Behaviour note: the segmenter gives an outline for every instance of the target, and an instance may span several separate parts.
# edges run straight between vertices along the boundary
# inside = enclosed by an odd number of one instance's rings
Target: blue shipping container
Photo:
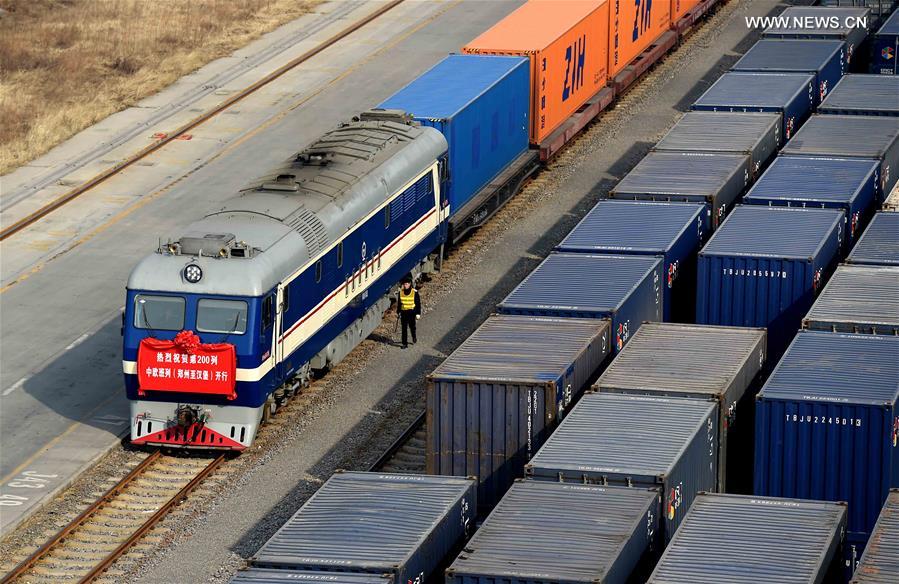
[[[835,86],[846,71],[845,43],[841,40],[760,39],[730,70],[742,72],[777,73],[802,73],[814,75],[816,91],[815,96],[815,105],[819,104]]]
[[[846,215],[843,255],[847,253],[859,236],[873,213],[876,192],[879,181],[879,165],[876,161],[861,159],[801,157],[781,157],[776,158],[769,168],[743,198],[743,204],[750,204],[775,206],[825,208],[842,209]]]
[[[847,261],[852,264],[869,265],[899,266],[899,212],[881,212],[876,214],[848,256]]]
[[[663,555],[649,580],[648,584],[728,584],[821,583],[841,581],[840,550],[846,524],[846,506],[842,504],[744,496],[739,495],[702,493],[698,495],[683,524]]]
[[[777,208],[743,205],[736,208],[699,254],[697,294],[697,324],[768,327],[769,362],[775,362],[798,329],[803,317],[836,265],[842,243],[843,212],[837,210]]]
[[[881,511],[874,529],[855,572],[852,584],[882,584],[886,582],[899,582],[899,490],[893,490],[888,497]]]
[[[412,114],[417,122],[441,130],[448,142],[449,166],[448,200],[451,214],[456,213],[496,176],[528,148],[530,72],[529,59],[522,57],[465,55],[450,55],[378,106],[385,109],[400,109]]]
[[[846,42],[847,63],[852,63],[858,48],[865,40],[868,34],[868,27],[874,20],[868,8],[856,7],[792,6],[783,11],[775,25],[766,29],[762,35],[766,38],[820,39],[839,39]]]
[[[427,580],[436,568],[460,547],[474,527],[477,481],[470,478],[338,471],[330,477],[262,547],[251,560],[253,567],[301,570],[316,570],[391,574],[395,584]]]
[[[840,265],[803,321],[803,329],[862,334],[899,335],[899,267],[851,265]]]
[[[693,286],[695,279],[696,256],[701,245],[710,233],[707,206],[703,204],[632,201],[607,201],[598,203],[556,248],[556,251],[627,255],[651,255],[664,257],[664,321],[692,322],[695,305]]]
[[[818,112],[822,114],[878,116],[899,116],[899,77],[895,76],[867,75],[860,74],[846,76],[820,105]]]
[[[486,520],[446,572],[447,584],[591,584],[625,584],[644,554],[659,549],[659,495],[658,490],[527,481],[517,481]]]
[[[731,72],[723,75],[691,106],[694,111],[716,111],[777,112],[783,116],[782,130],[784,142],[788,141],[811,114],[815,104],[815,77],[806,74],[752,73]]]
[[[610,354],[610,323],[604,319],[549,318],[511,315],[492,315],[427,378],[426,407],[426,471],[430,474],[477,476],[480,511],[483,516],[500,499],[516,478],[522,478],[525,464],[543,443]]]
[[[890,487],[899,484],[899,337],[802,331],[797,336],[757,397],[755,468],[755,494],[848,502],[848,534],[850,541],[863,543],[871,531]]]
[[[603,255],[553,252],[497,306],[499,313],[557,317],[610,318],[612,326],[612,351],[619,351],[644,321],[661,321],[663,316],[662,273],[662,259],[656,257]]]
[[[899,51],[899,10],[897,8],[872,39],[872,56],[870,72],[874,74],[893,75],[899,74],[899,66],[897,62]]]
[[[795,138],[785,145],[780,154],[784,155],[874,159],[881,162],[880,183],[877,195],[879,201],[889,192],[899,175],[899,117],[888,116],[884,117],[846,115],[814,115],[797,133]]]
[[[664,539],[669,541],[688,510],[697,491],[717,491],[718,421],[718,405],[715,401],[684,398],[666,398],[603,393],[587,393],[524,469],[527,477],[536,480],[651,488],[658,488],[662,492],[660,513],[664,521]]]

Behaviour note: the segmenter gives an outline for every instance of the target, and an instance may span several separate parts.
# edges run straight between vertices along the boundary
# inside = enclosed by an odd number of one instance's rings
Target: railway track
[[[425,412],[422,412],[416,419],[368,470],[373,471],[421,474],[425,474],[426,420]]]
[[[169,456],[155,450],[122,479],[49,540],[0,580],[0,584],[16,582],[41,583],[75,582],[84,583],[96,581],[119,558],[129,551],[132,547],[220,466],[228,455],[222,454],[213,459]]]
[[[73,188],[17,221],[0,230],[0,241],[4,240],[45,217],[116,174],[142,160],[162,147],[201,125],[313,57],[384,14],[405,0],[391,0],[372,13],[348,26],[316,46],[241,90],[215,106],[122,161],[108,168],[79,185]]]

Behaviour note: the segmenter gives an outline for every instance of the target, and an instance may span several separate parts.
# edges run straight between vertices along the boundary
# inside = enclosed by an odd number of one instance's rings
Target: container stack
[[[882,116],[899,116],[899,76],[869,75],[850,75],[843,78],[818,108],[820,114],[847,115]]]
[[[882,584],[886,582],[899,582],[899,489],[894,489],[887,498],[861,559],[857,567],[851,584]]]
[[[899,267],[878,267],[859,265],[843,265],[838,267],[831,279],[803,321],[803,329],[859,334],[899,335]]]
[[[874,74],[889,75],[899,75],[899,66],[896,65],[899,58],[899,9],[896,9],[872,38],[872,60],[870,72]]]
[[[867,265],[899,266],[899,213],[893,212],[882,212],[876,214],[847,258],[847,262],[854,264]]]
[[[873,22],[870,9],[862,7],[850,7],[792,6],[781,12],[783,26],[779,23],[766,29],[762,35],[766,38],[795,39],[809,39],[842,40],[846,45],[846,64],[853,65],[857,55],[856,51],[866,39],[869,30],[857,24]]]

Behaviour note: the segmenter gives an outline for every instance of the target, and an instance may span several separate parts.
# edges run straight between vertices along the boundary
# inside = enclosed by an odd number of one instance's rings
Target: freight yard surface
[[[856,75],[872,67],[870,47],[858,27],[826,30],[822,51],[797,52],[778,70],[776,53],[807,34],[781,22],[762,46],[747,19],[781,12],[775,0],[735,0],[719,5],[682,37],[692,22],[624,11],[655,43],[618,46],[619,21],[601,0],[572,3],[541,20],[534,0],[502,22],[521,2],[405,2],[339,43],[312,93],[280,95],[194,156],[164,164],[172,175],[141,180],[134,201],[107,196],[122,173],[47,220],[64,222],[42,245],[39,219],[6,241],[24,253],[4,276],[4,312],[15,301],[15,327],[3,326],[5,347],[34,321],[41,335],[14,345],[17,368],[4,384],[3,448],[18,457],[4,466],[3,509],[2,571],[11,569],[127,473],[73,533],[19,565],[9,581],[57,581],[228,582],[330,581],[477,582],[510,575],[523,581],[778,582],[793,577],[834,583],[876,573],[898,546],[886,500],[899,475],[899,302],[892,212],[873,214],[897,180],[899,129],[887,83],[871,78],[869,101],[834,71],[836,59]],[[440,74],[466,92],[479,76],[502,76],[506,101],[477,96],[479,121],[418,110],[416,91],[438,91]],[[409,347],[399,347],[398,317],[381,298],[405,272],[419,273],[424,312]],[[93,469],[13,531],[11,527],[103,453],[126,424],[133,442],[183,451],[171,461],[116,445]],[[531,22],[567,30],[564,42],[533,35],[529,113],[518,99],[529,94],[509,43]],[[325,131],[325,136],[179,239],[152,241],[161,233],[178,237],[186,225]],[[345,115],[372,107],[462,45],[466,54],[444,60],[437,78],[407,87],[386,102],[419,118],[420,125],[390,109]],[[597,29],[591,18],[610,23],[615,50],[599,63],[582,55]],[[478,166],[507,160],[494,195],[474,197]],[[792,169],[842,179],[789,196]],[[785,14],[887,15],[882,1],[872,8],[789,8]],[[153,502],[139,490],[163,478],[180,491],[170,503]],[[153,517],[127,541],[121,507]],[[580,108],[563,103],[577,89],[602,87],[608,85]],[[61,343],[53,319],[82,335],[60,350],[37,348]],[[561,80],[538,72],[544,59],[573,66]],[[395,298],[405,324],[419,302],[400,290]],[[121,324],[118,315],[126,272],[159,246],[131,275]],[[734,338],[711,367],[715,336]],[[167,372],[183,373],[190,353],[190,381],[164,382]],[[601,530],[587,515],[605,506],[610,520]],[[308,383],[307,372],[334,359],[329,373]],[[230,461],[194,447],[236,449]],[[25,484],[37,485],[45,497],[22,497]],[[536,520],[528,508],[565,510]],[[73,297],[90,308],[69,319]],[[712,119],[735,120],[746,119],[718,132]],[[430,249],[447,253],[434,272]],[[558,85],[562,102],[539,96]],[[644,324],[660,320],[707,325]],[[381,185],[392,201],[379,206]],[[777,545],[786,536],[796,553]],[[597,121],[575,136],[599,109]],[[51,309],[40,301],[52,289]]]

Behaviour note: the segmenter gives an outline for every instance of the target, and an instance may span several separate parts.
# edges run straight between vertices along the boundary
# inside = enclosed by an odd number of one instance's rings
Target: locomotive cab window
[[[262,307],[262,330],[264,331],[268,329],[272,326],[274,318],[273,307],[273,296],[269,295],[263,300]]]
[[[184,326],[185,302],[184,298],[172,296],[152,296],[143,294],[135,296],[134,313],[134,328],[160,330],[182,330]]]
[[[200,299],[198,303],[197,316],[197,330],[203,332],[237,334],[242,334],[246,331],[247,321],[247,302],[235,300]]]

